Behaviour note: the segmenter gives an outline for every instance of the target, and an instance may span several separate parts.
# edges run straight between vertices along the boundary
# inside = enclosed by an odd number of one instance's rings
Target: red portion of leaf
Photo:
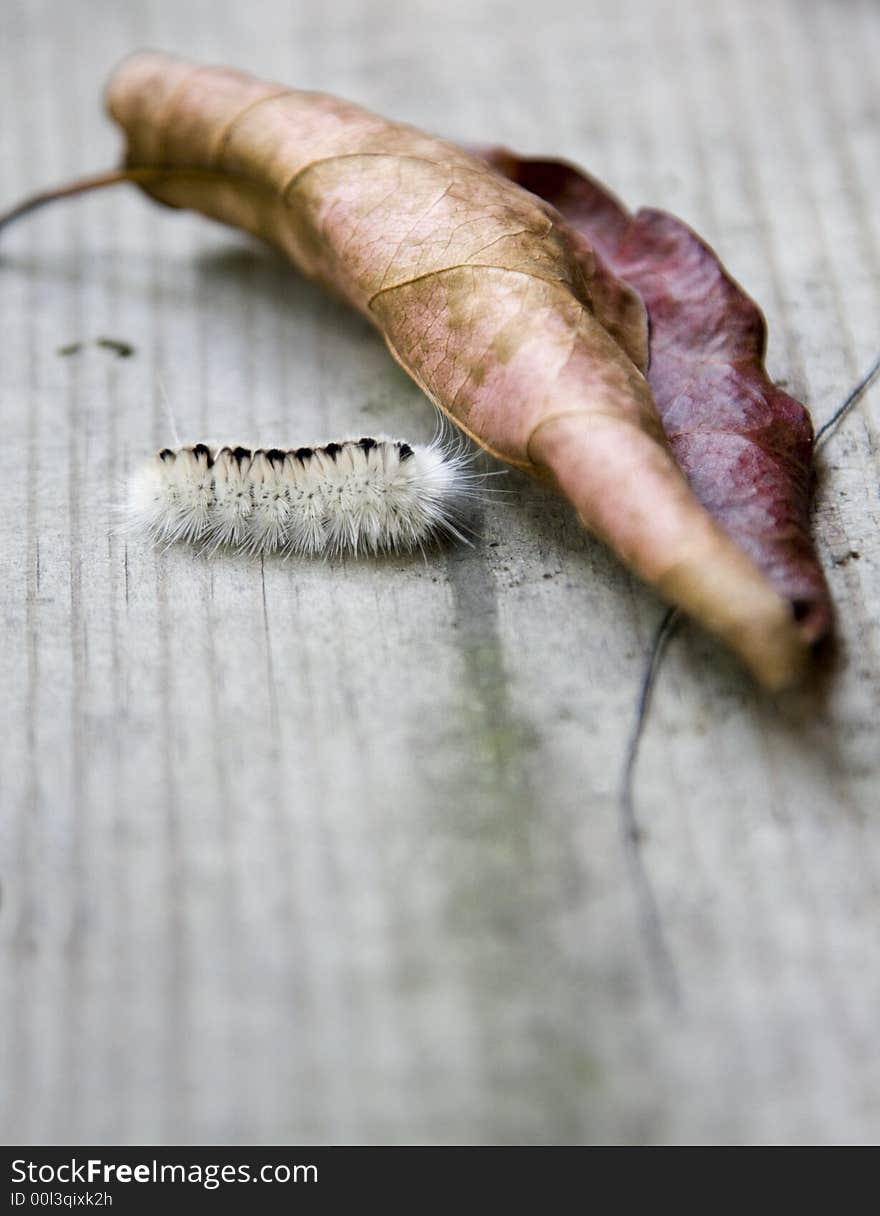
[[[772,384],[764,367],[766,325],[760,310],[725,270],[712,249],[681,221],[662,211],[643,209],[632,215],[601,184],[564,162],[521,159],[499,148],[480,153],[499,171],[554,206],[614,271],[641,295],[650,319],[650,361],[647,376],[674,454],[701,502],[768,576],[780,594],[790,601],[807,641],[819,641],[831,627],[830,595],[809,534],[809,505],[812,476],[813,428],[805,407]]]

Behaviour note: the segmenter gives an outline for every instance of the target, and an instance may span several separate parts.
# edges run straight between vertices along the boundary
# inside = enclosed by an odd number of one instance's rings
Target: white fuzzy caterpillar
[[[461,539],[462,513],[481,478],[469,468],[470,457],[459,449],[445,447],[438,441],[423,446],[387,439],[364,438],[291,450],[196,446],[162,450],[139,469],[130,482],[126,512],[132,527],[145,531],[159,543],[192,542],[209,551],[224,547],[255,555],[277,552],[298,555],[410,551],[445,533]]]

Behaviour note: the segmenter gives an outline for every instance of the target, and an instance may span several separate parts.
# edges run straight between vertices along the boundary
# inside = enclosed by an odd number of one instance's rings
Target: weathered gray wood
[[[840,658],[823,689],[774,702],[760,695],[727,657],[689,628],[671,643],[637,773],[642,860],[681,997],[677,1010],[664,997],[620,828],[617,789],[644,653],[661,608],[547,494],[514,474],[486,512],[478,545],[427,560],[288,565],[161,555],[114,532],[111,508],[125,468],[170,435],[160,381],[183,434],[288,442],[370,429],[429,435],[432,413],[368,329],[268,254],[216,226],[116,193],[45,211],[4,238],[0,262],[2,477],[3,726],[0,732],[3,1139],[12,1143],[874,1142],[880,1134],[880,878],[877,390],[824,448],[815,527],[839,607]],[[336,0],[332,4],[9,0],[2,8],[1,201],[115,160],[117,139],[98,111],[99,88],[116,58],[147,43],[337,92],[451,135],[571,156],[604,177],[629,201],[671,206],[703,231],[769,312],[772,367],[825,418],[876,351],[880,286],[876,83],[880,13],[870,0],[484,2]],[[130,361],[91,346],[65,359],[56,348],[102,334],[134,343]]]

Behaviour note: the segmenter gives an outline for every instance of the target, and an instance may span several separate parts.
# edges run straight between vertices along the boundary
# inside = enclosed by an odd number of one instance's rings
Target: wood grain
[[[163,385],[183,437],[294,443],[371,430],[428,437],[434,417],[365,324],[295,277],[280,260],[224,230],[120,192],[51,209],[8,233],[0,251],[2,556],[0,934],[2,1132],[6,1143],[872,1143],[880,1139],[880,934],[880,764],[880,503],[877,496],[880,393],[875,388],[824,446],[814,524],[839,611],[839,652],[815,688],[777,701],[759,694],[725,654],[688,628],[674,637],[658,681],[636,777],[641,859],[677,983],[677,1003],[660,983],[622,830],[618,786],[647,644],[663,609],[547,494],[514,473],[485,511],[476,545],[421,560],[257,565],[157,553],[117,532],[111,510],[127,467],[170,437]],[[566,3],[485,2],[337,0],[332,4],[80,0],[8,0],[0,17],[2,202],[116,159],[116,139],[98,104],[111,65],[134,46],[153,45],[337,93],[451,136],[575,158],[606,179],[625,199],[674,209],[704,232],[769,314],[771,371],[805,397],[821,424],[880,347],[876,61],[880,52],[880,13],[870,0]],[[133,343],[130,360],[93,344],[101,336]]]

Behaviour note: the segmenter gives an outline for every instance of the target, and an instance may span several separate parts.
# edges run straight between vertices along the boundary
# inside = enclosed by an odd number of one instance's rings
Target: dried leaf
[[[163,54],[141,53],[123,63],[109,84],[108,107],[127,135],[128,176],[161,202],[194,209],[252,232],[281,248],[305,272],[339,293],[378,325],[392,353],[434,402],[482,446],[517,467],[557,482],[588,527],[606,539],[625,562],[739,653],[767,686],[778,687],[798,676],[808,648],[786,600],[698,502],[673,458],[646,379],[647,331],[643,304],[551,207],[455,146],[387,121],[339,99],[266,84],[238,72],[197,66]]]
[[[500,148],[482,153],[498,171],[555,206],[566,219],[642,297],[650,317],[650,362],[647,376],[675,457],[701,502],[763,570],[782,596],[789,600],[804,637],[812,644],[828,634],[831,624],[830,596],[810,535],[809,514],[814,430],[805,407],[771,383],[764,367],[766,325],[760,310],[726,271],[712,249],[684,223],[666,212],[643,208],[633,216],[601,184],[577,168],[558,161],[520,158]]]

